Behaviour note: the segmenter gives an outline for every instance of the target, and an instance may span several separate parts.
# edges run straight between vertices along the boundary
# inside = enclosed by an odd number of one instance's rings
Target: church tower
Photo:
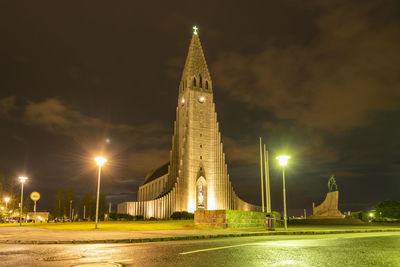
[[[244,210],[259,210],[259,207],[247,203],[238,198],[234,191],[229,178],[218,121],[213,98],[213,83],[207,65],[198,33],[197,27],[193,27],[194,30],[179,86],[179,92],[174,125],[174,134],[172,138],[172,148],[170,152],[170,162],[149,173],[143,183],[139,188],[138,202],[130,202],[122,203],[118,206],[119,212],[124,212],[134,215],[142,215],[149,217],[168,218],[174,211],[184,211],[193,212],[197,210],[233,209]]]
[[[235,205],[235,194],[229,179],[217,116],[213,96],[213,83],[207,65],[196,26],[194,30],[179,86],[179,93],[177,111],[173,141],[173,148],[171,152],[171,163],[170,178],[173,183],[177,183],[178,195],[176,210],[193,212],[198,209],[214,210],[219,209],[233,209]]]
[[[224,166],[218,166],[217,158],[223,155],[217,155],[218,148],[217,143],[219,136],[213,99],[212,86],[212,82],[196,27],[192,36],[188,53],[179,86],[179,93],[177,111],[177,118],[175,126],[175,133],[173,141],[173,149],[171,155],[171,178],[177,180],[179,193],[179,197],[177,209],[192,212],[197,209],[214,209],[221,208],[216,204],[220,201],[216,186],[223,186],[222,180],[216,181],[221,178],[218,169]]]

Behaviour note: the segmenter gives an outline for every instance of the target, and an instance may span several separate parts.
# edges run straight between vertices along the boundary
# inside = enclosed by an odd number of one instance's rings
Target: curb
[[[210,239],[214,238],[237,237],[262,236],[289,235],[318,235],[335,234],[358,233],[385,232],[400,232],[400,229],[366,229],[364,230],[348,230],[326,231],[314,231],[276,232],[272,231],[268,232],[259,232],[239,233],[227,234],[205,235],[182,236],[168,237],[145,238],[131,239],[117,239],[95,240],[57,240],[53,241],[37,240],[0,240],[0,243],[5,244],[36,244],[40,245],[53,244],[101,244],[124,243],[140,243],[157,242],[170,241],[191,240]]]

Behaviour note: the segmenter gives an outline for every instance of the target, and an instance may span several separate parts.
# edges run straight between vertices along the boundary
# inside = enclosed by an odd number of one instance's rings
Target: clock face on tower
[[[200,103],[204,103],[205,101],[205,97],[201,96],[201,98],[200,96],[198,100]]]
[[[181,103],[182,107],[185,103],[185,99],[183,98],[182,98]]]

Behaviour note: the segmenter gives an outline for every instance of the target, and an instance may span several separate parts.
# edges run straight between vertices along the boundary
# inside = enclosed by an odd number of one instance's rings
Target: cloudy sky
[[[41,209],[51,209],[57,188],[72,189],[79,195],[95,190],[96,168],[93,163],[93,155],[104,153],[109,159],[102,178],[102,187],[112,204],[136,199],[137,188],[148,171],[168,161],[179,81],[191,36],[191,26],[197,25],[214,86],[215,101],[231,178],[236,192],[245,200],[255,204],[260,204],[258,153],[258,137],[262,136],[270,151],[271,158],[283,153],[291,154],[292,158],[287,169],[287,190],[289,215],[300,215],[305,207],[310,213],[313,202],[320,203],[326,194],[329,175],[335,174],[340,193],[340,207],[341,211],[365,209],[382,200],[400,198],[400,3],[396,1],[160,1],[62,1],[1,1],[0,9],[0,170],[10,176],[27,175],[31,178],[25,190],[42,192]],[[275,159],[271,159],[272,208],[282,210],[281,171]]]

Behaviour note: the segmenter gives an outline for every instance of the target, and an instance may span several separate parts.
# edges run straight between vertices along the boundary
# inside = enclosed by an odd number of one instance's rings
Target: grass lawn
[[[98,222],[98,230],[117,231],[140,231],[163,230],[178,230],[195,229],[193,220],[165,220],[161,221],[131,221],[125,222],[117,221]],[[50,229],[75,230],[94,230],[95,222],[75,222],[73,223],[23,223],[22,225],[25,227],[34,227]],[[19,224],[12,223],[14,224],[0,224],[0,227],[6,227],[19,226]]]
[[[129,221],[125,222],[119,221],[115,221],[99,222],[98,226],[98,230],[109,231],[144,231],[167,230],[195,230],[193,229],[202,230],[221,230],[222,232],[226,229],[195,226],[193,220],[161,220],[159,221]],[[373,229],[378,230],[391,229],[395,228],[400,230],[400,225],[396,224],[388,226],[358,225],[288,225],[288,232],[309,231],[317,232],[324,231],[356,230],[368,230]],[[23,223],[23,227],[33,227],[49,229],[76,230],[94,230],[95,222],[75,222],[73,223]],[[6,227],[19,226],[19,224],[14,223],[10,224],[0,224],[0,227]],[[253,229],[241,229],[245,231],[261,231],[265,229],[261,228]],[[283,227],[277,227],[274,231],[284,231]],[[225,230],[235,230],[232,227]]]

